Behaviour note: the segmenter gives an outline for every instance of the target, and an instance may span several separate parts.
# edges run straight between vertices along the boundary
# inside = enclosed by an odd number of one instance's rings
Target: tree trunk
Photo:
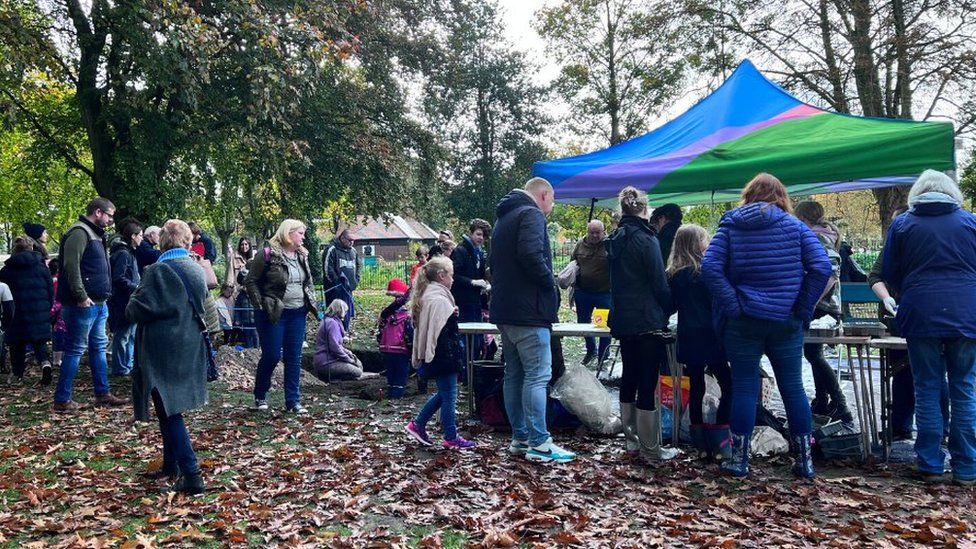
[[[854,23],[851,38],[854,60],[854,74],[863,116],[879,117],[884,116],[882,95],[877,73],[877,65],[874,59],[874,52],[871,37],[871,26],[872,8],[869,0],[852,0],[850,4],[851,13]]]
[[[882,236],[886,235],[891,222],[891,214],[898,208],[906,205],[910,186],[898,186],[892,187],[876,189],[872,191],[879,207],[879,214],[882,231]]]
[[[612,19],[610,0],[605,0],[606,13],[607,17],[607,51],[609,83],[608,90],[607,107],[611,122],[610,144],[614,145],[622,141],[623,137],[620,130],[620,101],[618,96],[617,79],[615,32],[616,28]]]
[[[904,0],[892,0],[892,17],[895,30],[895,45],[897,68],[893,108],[890,116],[898,118],[912,119],[912,113],[911,61],[908,50],[908,39],[905,21],[905,11]]]
[[[106,44],[106,29],[97,26],[93,27],[78,0],[68,0],[68,11],[75,27],[80,55],[76,88],[76,96],[91,150],[93,171],[92,183],[99,195],[114,201],[117,194],[115,176],[113,170],[115,145],[102,112],[102,94],[98,87],[99,62]],[[96,2],[92,7],[93,12],[103,6]]]
[[[850,107],[845,93],[843,81],[840,70],[837,63],[836,56],[832,41],[830,23],[828,13],[827,0],[820,0],[819,9],[819,22],[825,55],[824,53],[827,72],[827,76],[831,85],[834,109],[839,112],[850,113]]]

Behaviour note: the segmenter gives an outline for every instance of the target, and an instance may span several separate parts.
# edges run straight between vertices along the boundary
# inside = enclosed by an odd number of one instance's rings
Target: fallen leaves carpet
[[[342,393],[340,384],[303,389],[310,415],[283,415],[280,389],[273,392],[271,412],[249,411],[250,394],[214,383],[209,406],[186,416],[209,491],[193,498],[166,492],[166,483],[150,481],[138,474],[159,461],[160,441],[156,424],[132,423],[131,408],[87,408],[75,417],[50,414],[50,390],[33,387],[2,387],[3,416],[0,422],[0,546],[120,547],[185,546],[480,547],[538,546],[621,547],[682,546],[748,547],[834,545],[913,546],[923,544],[967,546],[975,543],[973,490],[946,485],[928,486],[907,478],[905,469],[820,467],[814,482],[793,481],[786,459],[756,462],[750,480],[719,478],[716,467],[684,458],[650,470],[623,459],[620,442],[570,433],[557,434],[558,441],[581,454],[578,462],[552,466],[532,464],[506,454],[507,437],[475,427],[464,430],[480,443],[476,450],[464,453],[420,449],[401,429],[423,402],[423,396],[399,402],[366,402]],[[77,398],[83,401],[92,391],[79,376]],[[115,394],[127,394],[127,381],[113,380]]]

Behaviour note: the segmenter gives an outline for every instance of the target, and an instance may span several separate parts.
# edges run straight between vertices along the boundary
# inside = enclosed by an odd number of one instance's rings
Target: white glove
[[[485,283],[482,289],[482,293],[490,292],[491,290],[491,285],[486,280]]]
[[[898,306],[896,300],[892,297],[888,297],[884,298],[882,302],[886,310],[892,315],[896,315],[897,310]]]
[[[472,286],[478,287],[480,288],[484,288],[488,287],[488,283],[486,280],[482,279],[475,279],[471,281]]]

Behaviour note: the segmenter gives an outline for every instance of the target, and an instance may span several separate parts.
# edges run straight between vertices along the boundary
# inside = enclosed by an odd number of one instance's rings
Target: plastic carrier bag
[[[595,374],[580,364],[567,365],[565,373],[555,382],[550,395],[559,400],[565,408],[577,416],[580,421],[590,429],[603,434],[611,435],[621,432],[619,408],[610,393],[597,378]]]

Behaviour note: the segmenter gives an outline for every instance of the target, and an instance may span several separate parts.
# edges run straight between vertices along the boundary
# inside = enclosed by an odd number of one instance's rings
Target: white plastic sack
[[[715,419],[721,395],[721,390],[715,378],[710,375],[705,375],[705,379],[706,391],[702,401],[703,419],[704,424],[716,423]],[[681,440],[685,442],[691,442],[690,435],[690,412],[686,407],[682,412],[682,416],[679,435]]]
[[[579,273],[579,268],[576,260],[572,260],[567,265],[557,276],[558,283],[561,289],[565,289],[569,288],[575,284]]]
[[[610,393],[590,370],[579,364],[567,364],[566,371],[555,383],[551,392],[551,396],[559,400],[565,408],[578,417],[581,422],[589,428],[600,433],[610,435],[621,432],[621,424],[619,412],[619,408]]]
[[[773,428],[766,426],[759,426],[754,429],[750,442],[750,454],[753,456],[769,456],[788,453],[789,449],[789,445],[785,438]]]

